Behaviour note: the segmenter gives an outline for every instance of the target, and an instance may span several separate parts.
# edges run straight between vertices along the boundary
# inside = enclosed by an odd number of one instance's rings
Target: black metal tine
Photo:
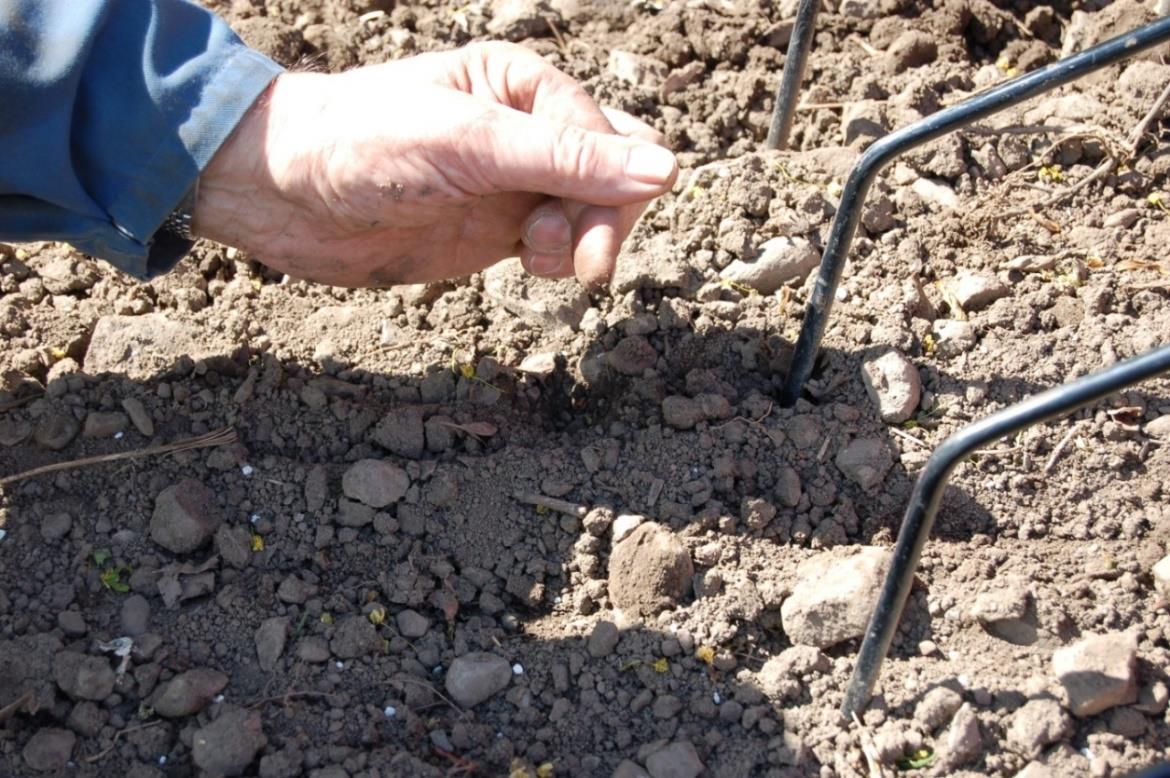
[[[822,258],[815,286],[810,297],[801,331],[794,349],[790,370],[778,401],[784,408],[794,405],[810,375],[827,325],[835,294],[868,190],[882,168],[902,153],[959,128],[1140,52],[1170,39],[1170,20],[1168,16],[1059,61],[1043,69],[1015,78],[879,139],[862,154],[845,184]]]
[[[866,632],[842,707],[842,713],[848,719],[860,714],[868,702],[893,637],[913,581],[923,547],[930,533],[943,492],[951,472],[963,459],[985,445],[1026,428],[1067,414],[1125,388],[1170,370],[1170,345],[1165,345],[1132,359],[1058,387],[1052,388],[973,423],[948,438],[930,456],[915,484],[901,527],[890,566]]]
[[[789,43],[766,143],[767,148],[779,150],[786,149],[794,119],[801,86],[814,36],[816,19],[822,0],[800,0],[792,34]]]

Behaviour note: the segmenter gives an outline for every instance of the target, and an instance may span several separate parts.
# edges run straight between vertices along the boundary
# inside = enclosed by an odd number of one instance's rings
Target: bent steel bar
[[[848,719],[862,711],[867,703],[890,645],[908,595],[924,545],[929,535],[949,475],[958,463],[979,448],[1007,435],[1071,412],[1129,386],[1170,370],[1170,345],[1166,345],[1145,354],[1069,383],[1040,393],[967,426],[944,441],[931,455],[916,482],[901,526],[892,561],[866,632],[842,708],[843,715]]]
[[[815,31],[815,23],[821,0],[800,0],[792,34],[787,51],[781,80],[766,142],[768,149],[786,149],[793,122],[801,86]]]
[[[794,405],[811,373],[827,324],[835,294],[866,195],[873,181],[884,166],[902,153],[961,127],[1170,39],[1170,20],[1168,16],[1055,63],[1043,69],[1016,78],[936,113],[880,139],[863,153],[849,176],[842,193],[793,355],[790,370],[780,395],[780,403],[784,408]]]

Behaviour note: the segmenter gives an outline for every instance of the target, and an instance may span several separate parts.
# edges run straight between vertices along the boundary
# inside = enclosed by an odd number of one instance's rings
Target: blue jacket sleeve
[[[136,276],[149,278],[169,270],[189,246],[154,239],[155,233],[197,180],[198,175],[281,68],[247,46],[216,16],[184,0],[0,0],[0,241],[63,240]]]

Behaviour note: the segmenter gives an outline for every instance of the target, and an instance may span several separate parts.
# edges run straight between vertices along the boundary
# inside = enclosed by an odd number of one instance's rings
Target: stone
[[[863,546],[855,555],[843,558],[831,553],[822,554],[801,564],[798,570],[799,579],[791,595],[781,604],[781,618],[784,631],[794,643],[825,648],[859,637],[863,634],[874,606],[891,558],[891,552],[884,548]]]
[[[348,659],[363,656],[379,650],[381,646],[381,641],[373,624],[366,617],[355,615],[350,615],[338,622],[330,641],[330,649],[335,656],[342,659]]]
[[[116,676],[108,660],[103,657],[96,657],[70,651],[62,651],[53,658],[53,676],[58,686],[72,699],[100,701],[109,696],[114,688]]]
[[[410,487],[410,479],[405,470],[385,460],[363,459],[355,463],[347,469],[342,478],[343,493],[348,497],[373,508],[382,508],[395,503],[402,499]]]
[[[607,72],[619,79],[634,86],[645,86],[651,88],[661,81],[666,71],[666,65],[655,58],[613,48],[610,52],[606,68]]]
[[[1047,745],[1059,741],[1072,734],[1075,728],[1071,719],[1055,699],[1033,699],[1013,713],[1007,735],[1008,742],[1012,749],[1029,758],[1037,758]]]
[[[140,434],[148,438],[154,436],[154,425],[152,419],[141,400],[133,397],[129,397],[123,399],[121,404],[131,423]]]
[[[936,353],[945,357],[954,357],[971,350],[977,342],[977,337],[974,325],[967,321],[948,319],[936,319],[931,326],[931,334],[934,340]]]
[[[965,312],[977,311],[1010,294],[1010,288],[995,275],[987,272],[961,271],[953,277],[943,282]]]
[[[663,525],[653,522],[644,522],[613,547],[609,562],[608,592],[616,606],[629,613],[639,616],[649,616],[676,605],[690,588],[694,570],[690,554],[675,534]]]
[[[120,373],[135,381],[145,381],[167,374],[174,369],[176,361],[183,359],[224,361],[222,355],[234,352],[236,346],[208,336],[211,330],[190,324],[175,322],[160,312],[135,316],[104,316],[97,321],[83,361],[85,371],[91,375],[106,373]]]
[[[915,708],[914,719],[931,732],[948,723],[963,704],[962,696],[952,689],[943,686],[939,686],[932,689],[925,694]]]
[[[1153,438],[1161,440],[1166,440],[1170,439],[1170,414],[1165,414],[1156,418],[1145,425],[1144,430],[1147,435]]]
[[[342,498],[338,503],[338,509],[335,519],[337,524],[343,527],[358,528],[371,524],[374,518],[375,511],[372,507],[356,501]]]
[[[412,459],[419,459],[425,451],[425,429],[421,411],[417,408],[405,407],[396,409],[388,413],[378,422],[371,435],[373,441],[380,446],[400,456]]]
[[[508,661],[497,655],[486,652],[472,652],[456,658],[447,673],[445,681],[445,690],[463,708],[472,708],[487,700],[507,687],[511,681],[512,669]]]
[[[509,259],[491,266],[483,271],[484,294],[511,313],[539,328],[553,332],[570,333],[578,330],[585,312],[590,308],[590,299],[586,290],[579,284],[567,284],[557,280],[529,276],[523,269],[518,259]]]
[[[563,21],[559,13],[548,3],[543,0],[504,0],[492,4],[492,17],[486,25],[488,32],[497,37],[512,41],[551,36],[552,24],[562,29]]]
[[[291,604],[302,604],[317,595],[319,587],[294,575],[290,575],[283,579],[277,589],[277,596],[280,601]]]
[[[615,518],[612,525],[612,540],[615,545],[619,543],[627,537],[640,525],[647,520],[645,517],[637,514],[622,514]]]
[[[776,656],[769,658],[758,671],[757,676],[759,687],[772,698],[783,698],[793,681],[799,682],[812,675],[827,673],[831,668],[831,662],[820,650],[812,646],[798,645],[787,648]]]
[[[891,351],[864,361],[861,369],[863,382],[871,399],[878,408],[881,418],[888,423],[900,423],[909,419],[917,409],[921,396],[921,380],[918,370],[911,361],[898,351]]]
[[[774,491],[777,500],[782,506],[791,508],[797,506],[800,501],[803,492],[799,475],[791,466],[783,465],[778,469]]]
[[[92,411],[87,414],[82,433],[83,437],[94,438],[105,438],[112,437],[119,433],[124,431],[128,423],[128,417],[122,412],[110,412]]]
[[[820,262],[820,255],[810,242],[802,238],[780,236],[766,241],[759,246],[756,256],[750,261],[735,259],[720,272],[720,277],[726,280],[745,285],[766,295],[771,294],[785,284],[801,282]]]
[[[611,509],[603,506],[599,506],[593,508],[588,511],[582,520],[582,524],[585,530],[591,535],[595,537],[603,537],[610,528],[613,523],[615,518],[614,513]]]
[[[328,643],[323,638],[315,636],[311,636],[300,639],[297,644],[296,649],[296,654],[299,659],[311,663],[323,663],[329,660],[330,655]]]
[[[636,763],[628,759],[623,759],[611,775],[611,778],[650,778],[648,773],[640,766]]]
[[[670,71],[663,80],[659,90],[659,97],[664,102],[672,95],[682,91],[700,79],[706,71],[706,66],[704,62],[696,60],[692,60],[685,65]]]
[[[214,536],[214,542],[217,552],[225,564],[236,569],[242,569],[247,566],[251,559],[252,552],[251,547],[251,532],[245,526],[233,526],[226,524],[221,524]]]
[[[928,33],[918,30],[907,30],[898,36],[891,44],[886,54],[886,70],[891,73],[901,73],[908,69],[922,66],[934,61],[937,56],[937,44],[935,38]]]
[[[224,516],[213,491],[195,479],[187,478],[161,492],[155,500],[155,506],[150,525],[151,538],[162,547],[176,554],[190,553],[204,545],[223,521]]]
[[[1154,565],[1151,571],[1153,577],[1155,590],[1161,595],[1163,599],[1170,601],[1170,555],[1167,555]]]
[[[254,639],[260,667],[264,672],[272,672],[277,669],[277,664],[284,651],[290,627],[289,619],[285,617],[271,617],[262,622],[260,626],[255,632]]]
[[[959,206],[959,199],[953,188],[943,182],[921,177],[914,180],[910,185],[911,190],[925,203],[946,210],[956,210]]]
[[[852,441],[839,452],[835,458],[835,464],[842,473],[865,491],[872,490],[882,483],[893,464],[893,457],[885,441],[875,438],[860,438]]]
[[[0,445],[7,447],[15,446],[25,441],[33,432],[33,428],[27,421],[6,417],[0,417]]]
[[[149,603],[146,598],[139,594],[135,593],[126,598],[122,605],[120,616],[120,624],[122,633],[128,636],[136,637],[145,633],[149,626],[151,611]]]
[[[209,775],[222,776],[235,776],[243,774],[268,741],[263,732],[261,712],[232,706],[225,706],[214,721],[195,731],[192,737],[192,759],[195,765]]]
[[[32,736],[22,750],[21,755],[30,769],[39,772],[46,772],[63,770],[69,762],[76,743],[76,736],[72,731],[53,727],[43,727]]]
[[[875,100],[863,100],[848,103],[843,107],[841,123],[844,144],[849,145],[860,138],[869,142],[886,134],[888,130],[883,115],[883,102]],[[885,230],[870,230],[879,232]]]
[[[66,512],[54,512],[45,516],[40,525],[40,536],[48,543],[53,543],[60,540],[69,534],[72,527],[72,517]]]
[[[664,423],[676,429],[690,429],[705,418],[701,407],[696,400],[684,396],[672,395],[663,399],[661,407]]]
[[[595,625],[586,642],[586,647],[591,657],[600,658],[611,655],[615,649],[620,638],[620,632],[617,626],[612,622],[602,620]]]
[[[1132,632],[1116,632],[1085,637],[1074,644],[1054,651],[1052,662],[1053,669],[1068,698],[1068,706],[1074,716],[1082,718],[1094,715],[1115,706],[1133,703],[1137,700],[1137,635]]]
[[[619,256],[611,284],[613,294],[623,294],[640,288],[661,289],[678,288],[683,289],[688,288],[697,281],[692,277],[693,273],[686,261],[686,253],[678,251],[672,235],[667,231],[654,232],[639,242],[626,241]]]
[[[696,778],[706,768],[700,759],[694,746],[690,741],[676,741],[650,754],[646,759],[646,770],[652,778]]]
[[[34,428],[33,437],[36,443],[51,450],[62,450],[74,440],[81,428],[79,423],[68,411],[55,411],[41,417]]]
[[[606,360],[610,367],[619,373],[629,376],[641,376],[645,371],[654,367],[658,358],[658,353],[646,338],[642,336],[628,336],[619,341],[612,350],[606,354]]]
[[[165,718],[179,718],[192,715],[202,710],[214,700],[226,687],[229,679],[227,675],[217,670],[206,668],[196,668],[182,673],[161,685],[152,693],[147,702],[154,710],[156,714]]]
[[[410,638],[419,638],[425,635],[430,625],[429,620],[414,610],[408,609],[400,612],[396,615],[396,624],[399,632],[403,637]]]
[[[947,731],[945,740],[943,757],[948,767],[959,767],[976,759],[983,752],[983,741],[976,713],[970,704],[964,703],[955,714]]]

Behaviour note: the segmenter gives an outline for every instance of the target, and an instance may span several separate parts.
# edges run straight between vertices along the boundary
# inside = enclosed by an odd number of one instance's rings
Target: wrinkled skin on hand
[[[330,75],[302,73],[280,75],[203,172],[194,219],[195,233],[242,249],[273,268],[293,276],[339,286],[375,287],[461,277],[509,256],[519,256],[529,273],[556,278],[575,275],[586,285],[604,284],[611,275],[620,245],[649,200],[668,190],[677,176],[677,164],[653,129],[622,112],[601,110],[574,80],[523,47],[493,42]]]

